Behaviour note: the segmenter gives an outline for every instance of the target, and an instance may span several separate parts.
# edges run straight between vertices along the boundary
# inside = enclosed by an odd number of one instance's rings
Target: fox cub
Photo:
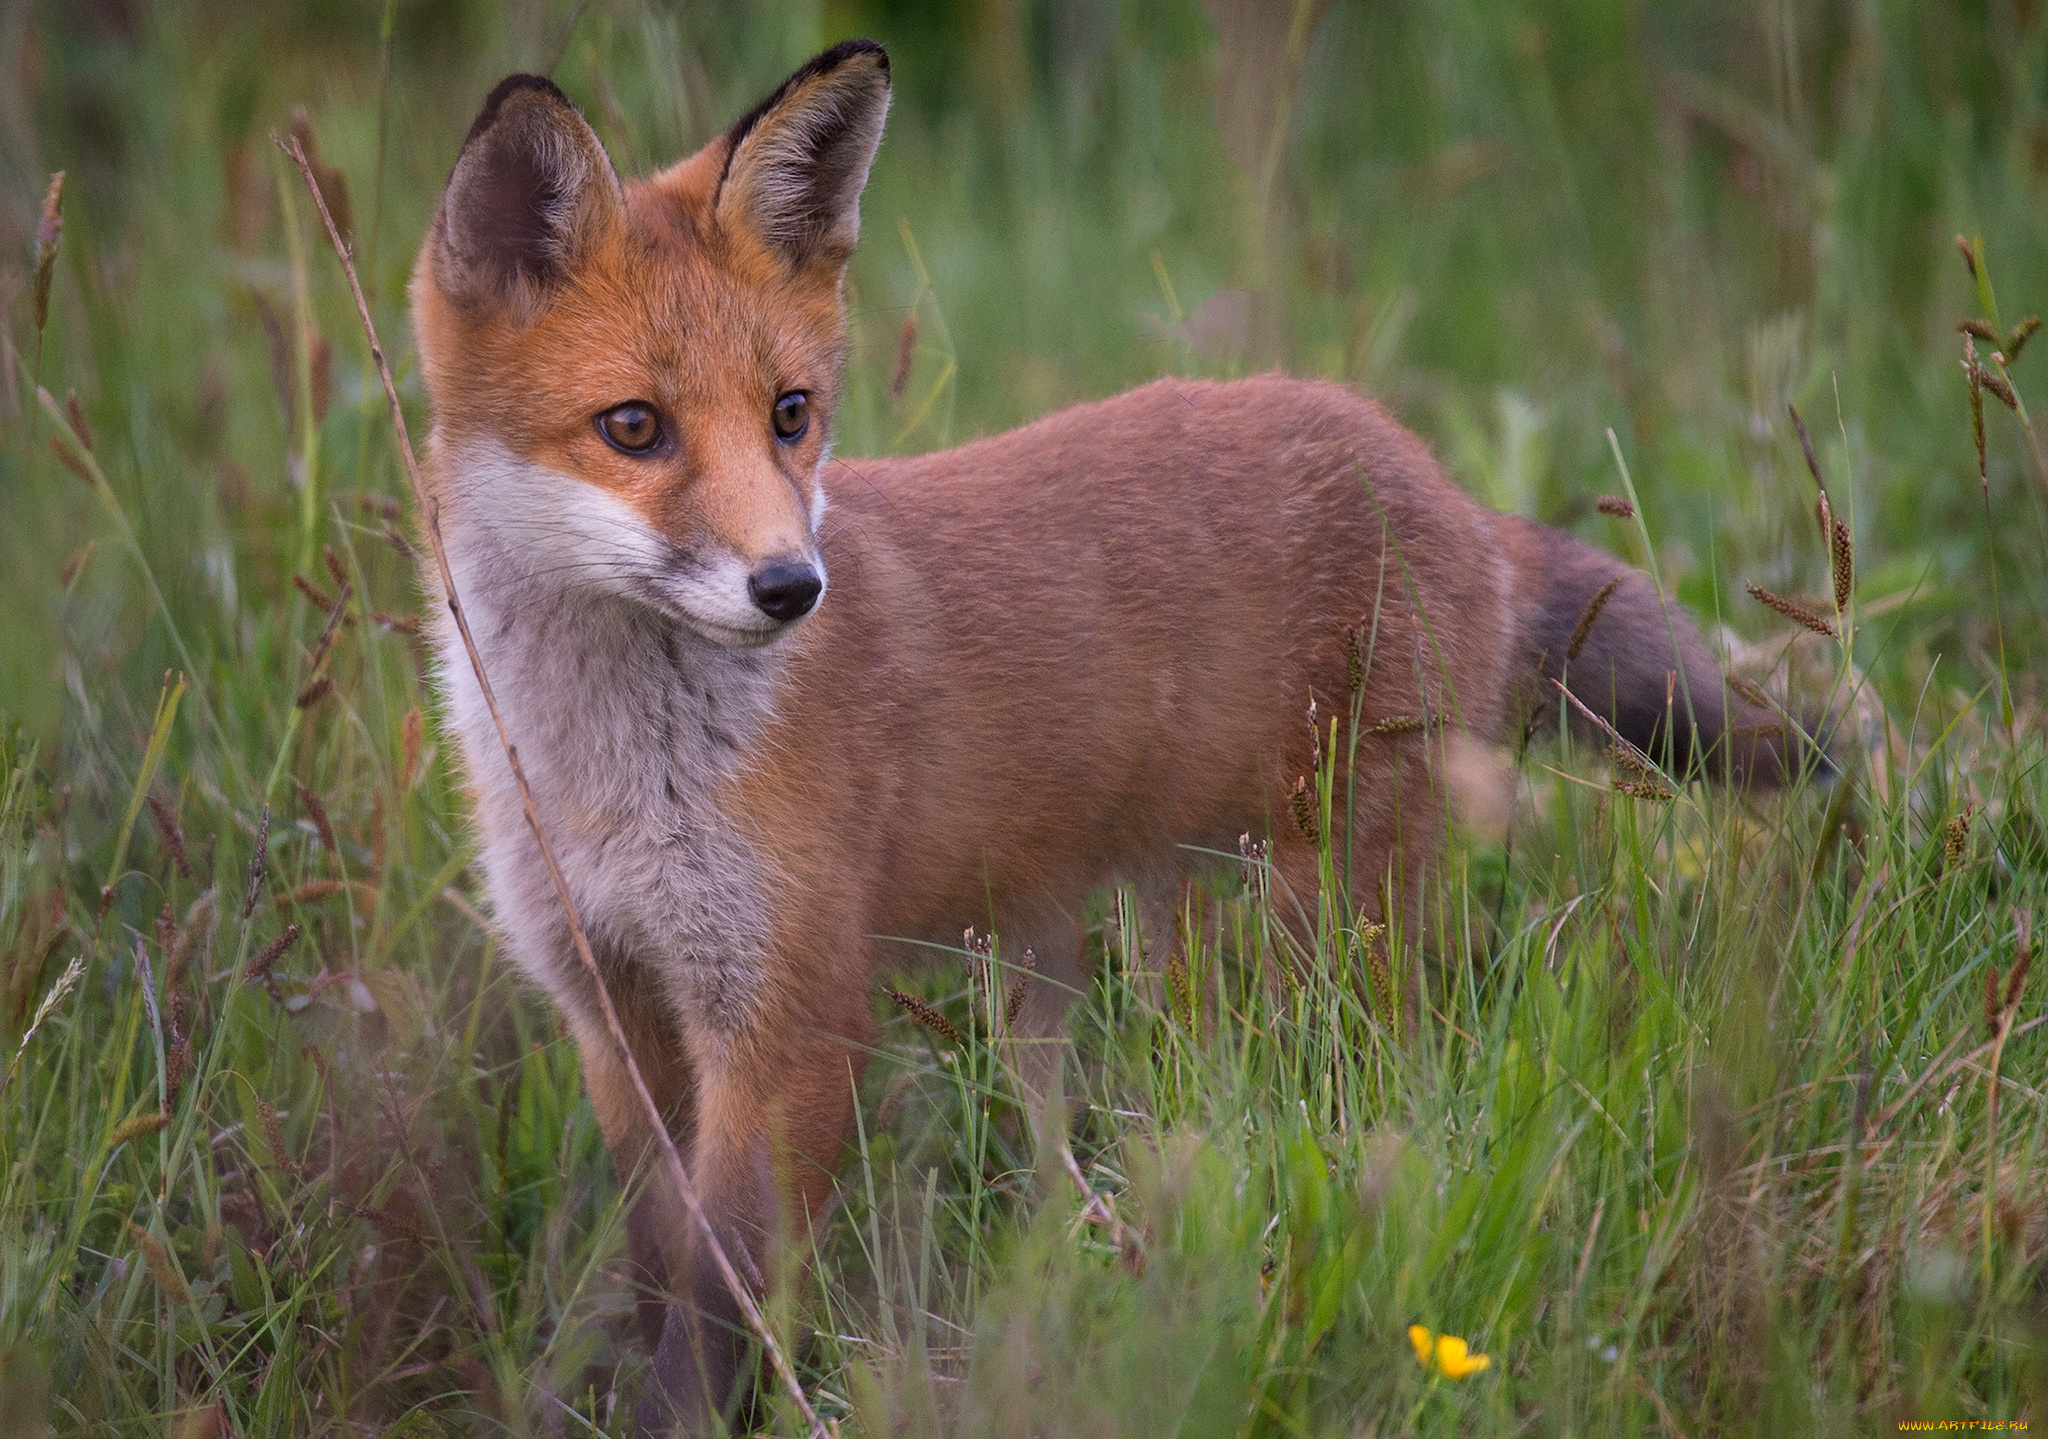
[[[1358,670],[1365,724],[1420,717],[1360,743],[1347,825],[1357,894],[1409,904],[1446,823],[1432,759],[1450,728],[1494,740],[1556,715],[1569,649],[1572,690],[1638,747],[1738,779],[1775,780],[1787,760],[1764,715],[1730,699],[1699,634],[1636,573],[1561,533],[1480,507],[1378,406],[1336,385],[1267,376],[1227,384],[1167,379],[952,450],[912,459],[834,459],[830,440],[848,346],[841,285],[891,94],[881,46],[852,40],[818,56],[702,151],[646,179],[622,183],[590,125],[548,80],[513,75],[490,95],[463,145],[418,262],[410,298],[433,422],[426,475],[470,624],[634,1051],[733,1263],[755,1285],[829,1197],[877,1024],[872,983],[905,949],[992,922],[1009,952],[1040,957],[1022,1024],[1051,1035],[1082,976],[1078,912],[1090,890],[1114,879],[1168,894],[1194,854],[1266,835],[1276,889],[1314,904],[1314,849],[1287,819],[1293,781],[1312,770],[1306,707],[1347,712]],[[594,1107],[622,1177],[643,1169],[653,1139],[611,1047],[470,669],[445,614],[437,632],[440,682],[467,770],[494,914],[520,967],[555,998],[579,1042]],[[654,1180],[633,1211],[633,1249],[655,1298],[641,1307],[656,1365],[640,1426],[707,1428],[744,1393],[745,1336],[677,1201]]]

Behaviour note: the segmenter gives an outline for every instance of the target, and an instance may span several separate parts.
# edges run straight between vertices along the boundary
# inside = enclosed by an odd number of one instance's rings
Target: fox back
[[[1597,721],[1661,760],[1767,781],[1783,770],[1784,748],[1724,687],[1698,633],[1636,574],[1564,535],[1475,505],[1380,407],[1338,386],[1267,376],[1228,384],[1168,379],[958,449],[913,459],[834,459],[829,445],[847,347],[841,284],[889,97],[887,56],[859,40],[822,54],[701,152],[644,180],[624,184],[578,111],[546,80],[513,76],[492,93],[463,147],[414,274],[413,315],[433,417],[427,484],[471,626],[632,1047],[727,1252],[758,1285],[783,1234],[817,1216],[850,1131],[880,972],[977,924],[1039,964],[1022,1027],[1050,1036],[1083,978],[1082,905],[1105,882],[1134,883],[1157,911],[1201,856],[1264,837],[1283,916],[1317,912],[1316,823],[1296,823],[1297,790],[1319,763],[1309,717],[1360,716],[1334,835],[1361,908],[1390,919],[1408,912],[1444,833],[1443,747],[1457,734],[1512,742],[1553,716],[1567,684]],[[621,1175],[638,1172],[654,1143],[569,939],[473,678],[443,623],[440,677],[470,783],[491,900],[513,956],[560,1004],[579,1042],[594,1105]],[[703,1426],[742,1389],[735,1303],[708,1268],[676,1197],[648,1184],[632,1218],[656,1368],[642,1427]]]

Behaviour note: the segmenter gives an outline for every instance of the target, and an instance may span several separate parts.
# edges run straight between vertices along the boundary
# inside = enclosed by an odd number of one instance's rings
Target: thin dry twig
[[[705,1251],[815,1439],[827,1439],[827,1433],[752,1295],[731,1262],[689,1176],[633,1054],[564,875],[537,808],[521,760],[501,714],[457,590],[440,528],[438,506],[426,489],[410,439],[401,404],[350,251],[328,209],[317,176],[297,139],[273,139],[300,171],[346,277],[389,408],[410,485],[422,514],[445,600],[512,773],[524,813],[566,918],[576,952],[590,979],[610,1039],[628,1075],[645,1118],[655,1136],[664,1170],[701,1234]]]

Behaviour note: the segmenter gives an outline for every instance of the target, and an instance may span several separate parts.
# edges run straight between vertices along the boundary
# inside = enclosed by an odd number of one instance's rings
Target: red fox
[[[1564,534],[1480,507],[1379,407],[1337,385],[1267,376],[1223,384],[1168,378],[953,450],[912,459],[836,459],[829,448],[848,345],[841,286],[890,98],[888,58],[879,44],[851,40],[819,55],[702,151],[647,179],[622,184],[590,125],[548,80],[513,75],[490,95],[464,143],[418,261],[410,298],[433,422],[426,478],[474,634],[633,1048],[726,1248],[752,1282],[829,1197],[877,1024],[873,983],[906,941],[944,940],[990,919],[1008,950],[1041,957],[1025,1023],[1052,1032],[1081,976],[1080,905],[1105,882],[1172,887],[1200,849],[1235,853],[1241,833],[1269,837],[1276,887],[1314,896],[1315,850],[1288,819],[1293,782],[1312,771],[1307,704],[1338,713],[1361,666],[1364,724],[1423,716],[1360,744],[1349,833],[1357,894],[1408,902],[1445,829],[1429,755],[1446,727],[1494,740],[1558,712],[1557,678],[1638,747],[1735,778],[1775,782],[1791,760],[1767,713],[1730,698],[1700,635],[1635,572]],[[467,770],[494,914],[522,970],[552,994],[580,1044],[593,1105],[622,1178],[639,1172],[654,1140],[612,1049],[456,634],[443,617],[439,680]],[[679,1204],[652,1183],[632,1213],[634,1254],[662,1301],[642,1306],[656,1365],[641,1425],[704,1427],[733,1399],[746,1349],[734,1302],[699,1256]]]

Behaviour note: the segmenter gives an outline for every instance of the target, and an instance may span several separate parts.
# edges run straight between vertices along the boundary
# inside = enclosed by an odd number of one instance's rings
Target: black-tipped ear
[[[752,233],[794,269],[817,264],[841,267],[852,254],[859,232],[858,204],[881,136],[891,93],[887,52],[872,40],[849,40],[812,59],[728,132],[727,158],[717,194],[716,213],[722,226]]]
[[[550,81],[534,75],[512,75],[495,87],[472,127],[447,186],[437,224],[439,278],[443,286],[465,300],[533,305],[565,279],[583,247],[623,214],[622,188],[600,141],[574,105]]]

